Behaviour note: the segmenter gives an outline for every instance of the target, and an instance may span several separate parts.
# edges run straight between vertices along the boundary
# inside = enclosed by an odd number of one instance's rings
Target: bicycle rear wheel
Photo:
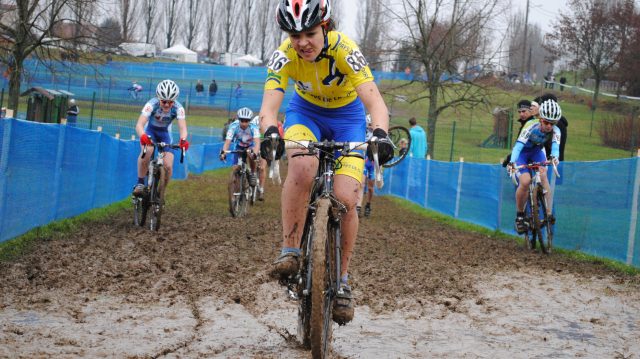
[[[311,320],[310,327],[311,349],[313,358],[324,358],[329,355],[332,332],[332,306],[334,294],[332,288],[332,266],[331,259],[334,255],[331,251],[331,242],[336,240],[332,238],[333,232],[330,227],[329,214],[331,207],[331,202],[327,197],[319,200],[317,205],[316,216],[314,220],[314,232],[312,244],[312,255]]]
[[[393,126],[389,128],[388,134],[389,138],[396,148],[394,150],[394,157],[388,162],[381,166],[387,168],[392,167],[398,164],[407,156],[411,143],[411,138],[410,133],[408,129],[402,126]],[[402,149],[399,144],[402,139],[407,141],[406,148]]]
[[[544,228],[544,232],[542,228],[538,236],[540,244],[543,253],[547,254],[551,253],[552,244],[553,236],[553,226],[549,223],[549,219],[547,213],[547,207],[543,189],[542,186],[538,186],[537,191],[537,200],[539,204],[539,209],[538,217],[541,223]]]
[[[229,206],[232,217],[240,217],[242,214],[242,198],[244,195],[242,189],[242,183],[243,177],[242,171],[238,170],[232,174],[232,180],[229,186]]]
[[[160,227],[161,223],[161,218],[163,211],[164,201],[166,172],[164,167],[160,166],[157,170],[156,176],[154,176],[155,180],[154,184],[152,185],[152,189],[150,197],[151,199],[151,204],[150,229],[154,231],[158,231]]]

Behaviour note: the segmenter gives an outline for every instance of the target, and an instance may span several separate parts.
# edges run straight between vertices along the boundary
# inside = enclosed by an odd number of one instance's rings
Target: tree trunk
[[[17,116],[20,94],[20,90],[21,80],[23,69],[23,59],[15,57],[15,63],[11,70],[9,81],[9,91],[8,108],[14,110],[14,116]]]
[[[433,86],[429,86],[430,95],[429,100],[429,106],[427,124],[427,133],[428,155],[434,160],[435,146],[435,140],[436,124],[438,116],[437,105],[438,85]]]

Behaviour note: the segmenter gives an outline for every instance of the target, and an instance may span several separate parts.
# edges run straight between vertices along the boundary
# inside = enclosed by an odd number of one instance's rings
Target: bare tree
[[[117,5],[118,9],[118,13],[120,17],[121,33],[123,41],[127,42],[131,41],[134,30],[137,23],[134,21],[137,10],[138,1],[130,0],[118,0]]]
[[[360,3],[358,22],[358,33],[360,38],[358,42],[364,56],[374,68],[379,67],[381,53],[383,52],[382,35],[385,30],[384,15],[382,0],[365,0]]]
[[[629,18],[622,15],[629,5],[633,7],[633,0],[614,1],[596,0],[570,0],[569,5],[571,13],[559,15],[554,31],[549,36],[549,43],[545,46],[557,56],[568,56],[573,58],[572,64],[577,66],[583,65],[590,69],[594,78],[595,86],[592,103],[595,107],[597,103],[601,81],[605,79],[608,73],[618,64],[627,32],[623,30],[628,24],[619,21]]]
[[[179,0],[166,0],[166,5],[164,13],[164,19],[165,43],[165,47],[167,48],[171,47],[174,43],[179,24],[178,20],[179,8]]]
[[[199,33],[199,27],[200,21],[202,17],[201,0],[186,0],[187,12],[186,10],[187,18],[187,27],[186,31],[185,36],[186,47],[191,49],[194,42]]]
[[[251,47],[251,40],[252,26],[254,23],[252,17],[253,16],[252,11],[255,12],[254,6],[255,4],[255,0],[243,0],[243,30],[242,28],[243,34],[244,47],[243,49],[245,54],[248,54]]]
[[[218,39],[218,35],[217,28],[219,24],[216,17],[217,13],[217,7],[216,5],[218,2],[214,0],[209,0],[206,10],[206,16],[204,33],[206,49],[207,49],[207,56],[211,57],[214,51],[214,47],[216,44],[216,39]]]
[[[477,46],[481,43],[489,43],[481,38],[489,36],[482,30],[490,28],[489,24],[498,16],[500,0],[454,0],[452,6],[442,0],[433,2],[425,0],[403,0],[400,12],[388,7],[387,10],[402,27],[407,34],[397,41],[406,43],[405,49],[408,63],[418,64],[419,68],[414,69],[414,79],[424,86],[424,91],[408,100],[412,102],[427,100],[429,104],[428,115],[428,129],[429,155],[434,155],[436,124],[440,114],[448,108],[471,107],[486,103],[489,89],[473,78],[465,76],[469,63],[489,63],[492,56],[486,46]],[[415,76],[417,71],[425,71],[421,76]],[[488,53],[482,53],[485,48]]]
[[[224,52],[231,52],[231,48],[233,40],[233,35],[235,34],[238,22],[236,20],[238,17],[236,12],[237,4],[236,0],[222,0],[222,25],[223,44]]]
[[[144,26],[144,43],[151,43],[155,39],[157,22],[156,16],[157,12],[157,0],[142,0],[141,13]]]
[[[9,79],[9,91],[8,108],[17,110],[19,99],[21,82],[25,74],[24,61],[32,55],[46,65],[61,58],[60,54],[71,54],[73,58],[81,55],[79,49],[94,46],[95,42],[95,26],[90,26],[92,20],[90,11],[78,11],[78,1],[64,0],[49,1],[45,2],[37,0],[16,0],[15,4],[7,5],[0,7],[0,34],[5,40],[0,43],[0,51],[3,55],[2,61],[6,64],[7,68],[6,74]],[[72,16],[63,16],[67,12]],[[88,2],[81,5],[89,5]],[[88,10],[88,6],[82,8]]]

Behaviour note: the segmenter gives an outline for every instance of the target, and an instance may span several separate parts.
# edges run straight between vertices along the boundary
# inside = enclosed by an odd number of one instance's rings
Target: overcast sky
[[[543,34],[551,31],[552,27],[552,21],[556,19],[559,11],[566,11],[568,0],[530,0],[530,7],[529,22],[540,24]],[[339,30],[346,33],[350,38],[357,38],[356,33],[357,1],[347,0],[341,2],[343,7],[342,12],[345,18],[341,24]],[[512,0],[513,8],[524,11],[526,4],[526,0]]]

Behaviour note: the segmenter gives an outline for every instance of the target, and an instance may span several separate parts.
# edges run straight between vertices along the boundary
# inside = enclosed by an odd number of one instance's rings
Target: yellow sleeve
[[[291,51],[295,52],[290,45],[290,40],[286,39],[281,45],[271,56],[267,64],[268,70],[264,88],[266,90],[277,90],[285,92],[287,88],[289,77],[289,66],[287,66],[291,61]]]

